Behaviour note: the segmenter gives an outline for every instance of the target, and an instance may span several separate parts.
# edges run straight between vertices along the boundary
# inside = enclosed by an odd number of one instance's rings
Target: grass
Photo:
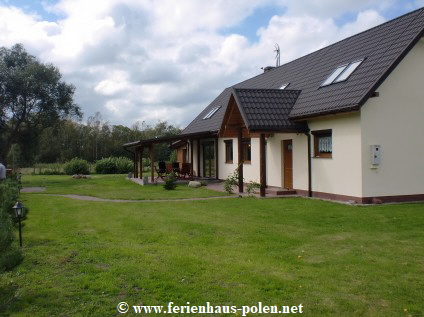
[[[23,229],[25,259],[19,267],[0,275],[0,315],[13,316],[118,316],[116,305],[123,300],[132,305],[165,305],[172,300],[177,305],[204,305],[207,301],[214,305],[256,305],[259,301],[266,305],[302,305],[305,316],[424,316],[422,301],[424,297],[424,248],[423,244],[424,204],[383,205],[368,207],[358,207],[300,198],[272,199],[241,198],[193,201],[146,203],[112,203],[77,201],[62,197],[52,197],[34,194],[23,194],[21,198],[31,209]],[[99,192],[100,185],[89,190]],[[61,185],[51,185],[51,191]]]
[[[101,198],[139,200],[161,200],[163,199],[202,198],[228,195],[224,193],[210,190],[203,187],[197,188],[190,188],[185,184],[178,185],[175,190],[168,191],[164,189],[162,185],[157,185],[141,186],[125,178],[125,175],[92,175],[90,179],[74,179],[66,175],[22,175],[23,187],[46,187],[46,191],[41,193],[56,194],[69,194],[95,196]]]

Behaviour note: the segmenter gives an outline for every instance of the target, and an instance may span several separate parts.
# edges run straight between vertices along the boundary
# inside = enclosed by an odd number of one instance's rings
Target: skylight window
[[[331,85],[331,84],[341,82],[347,80],[350,76],[358,67],[363,61],[363,59],[361,59],[338,67],[321,85],[321,87]]]
[[[349,77],[357,68],[362,62],[364,60],[360,60],[353,62],[344,70],[342,74],[341,74],[335,79],[335,83],[347,80]]]
[[[279,89],[283,90],[288,87],[290,83],[286,83],[281,86],[280,87]]]
[[[209,119],[219,110],[221,106],[216,106],[218,107],[213,107],[203,118],[203,120],[208,119]]]
[[[320,85],[322,86],[326,86],[332,84],[341,73],[347,68],[348,64],[344,64],[346,65],[339,66],[324,82]]]

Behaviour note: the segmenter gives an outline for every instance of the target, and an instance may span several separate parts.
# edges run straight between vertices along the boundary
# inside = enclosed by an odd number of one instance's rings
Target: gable
[[[292,131],[301,132],[307,129],[306,125],[289,120],[289,115],[301,91],[297,90],[269,89],[250,89],[234,88],[232,94],[240,111],[247,128],[250,131],[262,132],[266,131],[273,132],[288,132]]]

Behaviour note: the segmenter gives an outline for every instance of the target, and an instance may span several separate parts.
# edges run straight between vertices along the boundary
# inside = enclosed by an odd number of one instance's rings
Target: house
[[[191,163],[192,172],[197,176],[224,179],[235,170],[239,170],[239,191],[243,191],[243,181],[255,181],[261,183],[261,195],[265,195],[265,188],[270,185],[294,191],[300,195],[347,201],[353,200],[359,203],[370,203],[374,197],[386,202],[424,200],[424,7],[417,10],[277,67],[267,67],[263,73],[226,89],[214,100],[176,137],[136,141],[124,146],[135,154],[135,171],[137,176],[140,168],[140,153],[146,148],[152,148],[155,143],[177,141],[179,159]]]

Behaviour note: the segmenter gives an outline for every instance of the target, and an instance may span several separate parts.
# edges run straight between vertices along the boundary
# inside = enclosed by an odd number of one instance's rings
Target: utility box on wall
[[[371,164],[374,166],[379,165],[381,162],[381,146],[379,145],[371,145]]]

